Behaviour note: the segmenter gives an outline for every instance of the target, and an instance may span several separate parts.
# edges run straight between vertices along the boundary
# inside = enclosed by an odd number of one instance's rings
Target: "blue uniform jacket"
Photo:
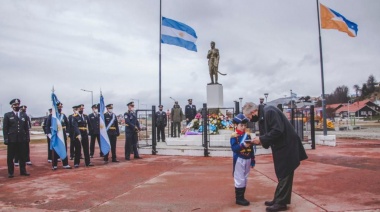
[[[140,125],[138,121],[135,113],[129,111],[124,114],[125,124],[125,132],[127,133],[136,132],[136,130],[140,130]]]
[[[232,133],[230,140],[231,148],[233,152],[233,170],[235,169],[235,165],[238,157],[245,159],[251,159],[251,166],[255,166],[255,158],[253,146],[251,146],[247,148],[243,145],[245,144],[241,144],[241,141],[243,137],[243,135],[239,135],[236,132]],[[247,139],[251,139],[251,138],[248,134]]]

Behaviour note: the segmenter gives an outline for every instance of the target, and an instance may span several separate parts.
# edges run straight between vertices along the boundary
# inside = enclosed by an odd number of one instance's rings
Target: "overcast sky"
[[[0,13],[0,102],[2,113],[10,111],[9,101],[14,98],[20,98],[22,104],[28,105],[28,112],[34,117],[43,115],[51,105],[50,95],[53,86],[59,99],[64,105],[64,112],[69,114],[73,105],[85,103],[85,113],[90,113],[91,93],[80,90],[85,89],[93,91],[94,103],[98,103],[101,88],[106,104],[113,103],[115,113],[122,113],[127,110],[126,103],[133,99],[137,99],[142,109],[158,104],[159,96],[159,0],[70,1],[46,0],[37,1],[1,0]],[[243,102],[250,101],[256,102],[265,92],[269,93],[268,101],[290,95],[290,89],[299,95],[320,96],[322,92],[320,67],[316,0],[235,0],[162,0],[162,15],[189,25],[196,31],[198,37],[197,44],[198,52],[193,52],[173,45],[162,44],[162,102],[165,111],[174,104],[170,97],[179,101],[183,109],[187,103],[187,99],[191,98],[198,109],[206,100],[206,86],[210,81],[206,56],[212,40],[220,52],[219,70],[228,75],[218,77],[224,89],[224,103],[226,107],[233,106],[233,101],[243,96]],[[326,94],[333,92],[337,86],[346,85],[354,94],[353,85],[365,82],[371,73],[379,81],[380,53],[380,0],[321,0],[320,2],[359,25],[358,37],[353,38],[336,30],[321,30],[322,40]]]

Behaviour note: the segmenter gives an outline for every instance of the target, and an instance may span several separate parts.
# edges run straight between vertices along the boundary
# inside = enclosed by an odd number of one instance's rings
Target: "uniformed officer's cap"
[[[92,108],[98,108],[98,105],[100,104],[96,104],[92,105]]]
[[[188,101],[192,101],[192,99],[188,99]]]
[[[20,99],[16,99],[18,98],[14,99],[10,101],[10,105],[16,104],[20,104],[21,103]]]
[[[131,106],[130,105],[134,106],[134,102],[132,101],[128,103],[127,106]]]
[[[71,108],[76,109],[78,108],[78,105],[76,105]]]
[[[248,122],[249,120],[247,117],[242,114],[238,114],[238,115],[234,117],[232,121],[233,121],[233,123],[237,124],[242,123],[244,124]]]
[[[162,108],[163,108],[163,105],[160,105],[157,107]]]
[[[175,101],[175,104],[178,104],[178,101]]]
[[[48,111],[51,112],[52,112],[52,108],[49,108]]]
[[[265,99],[261,97],[260,100],[264,100]]]
[[[76,107],[79,108],[84,108],[84,104],[80,104]]]
[[[25,109],[28,107],[26,105],[22,105],[21,107],[20,105],[20,108]]]
[[[106,108],[112,109],[113,108],[113,104],[110,104],[106,105]]]
[[[62,106],[64,105],[60,102],[57,102],[56,105],[58,106]]]

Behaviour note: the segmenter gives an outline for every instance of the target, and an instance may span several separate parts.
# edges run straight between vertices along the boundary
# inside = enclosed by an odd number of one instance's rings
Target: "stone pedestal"
[[[207,85],[207,107],[210,108],[223,108],[223,86],[220,84],[209,84],[211,85]]]

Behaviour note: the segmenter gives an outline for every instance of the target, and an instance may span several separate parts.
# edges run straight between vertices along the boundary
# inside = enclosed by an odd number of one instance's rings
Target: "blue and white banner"
[[[167,44],[179,46],[187,49],[193,51],[197,52],[197,48],[195,43],[197,39],[196,31],[189,26],[185,24],[168,18],[162,17],[161,36],[161,43],[165,43]]]
[[[51,145],[50,150],[54,149],[61,159],[65,159],[67,157],[66,148],[64,141],[63,129],[62,126],[61,119],[61,114],[59,114],[57,107],[57,103],[61,102],[57,99],[57,97],[53,92],[51,96],[52,100],[52,109],[51,130]]]
[[[104,99],[101,93],[100,98],[99,112],[100,118],[99,122],[100,132],[100,148],[103,154],[106,155],[110,150],[110,141],[108,136],[107,131],[105,124],[105,123],[104,113],[105,109]]]

